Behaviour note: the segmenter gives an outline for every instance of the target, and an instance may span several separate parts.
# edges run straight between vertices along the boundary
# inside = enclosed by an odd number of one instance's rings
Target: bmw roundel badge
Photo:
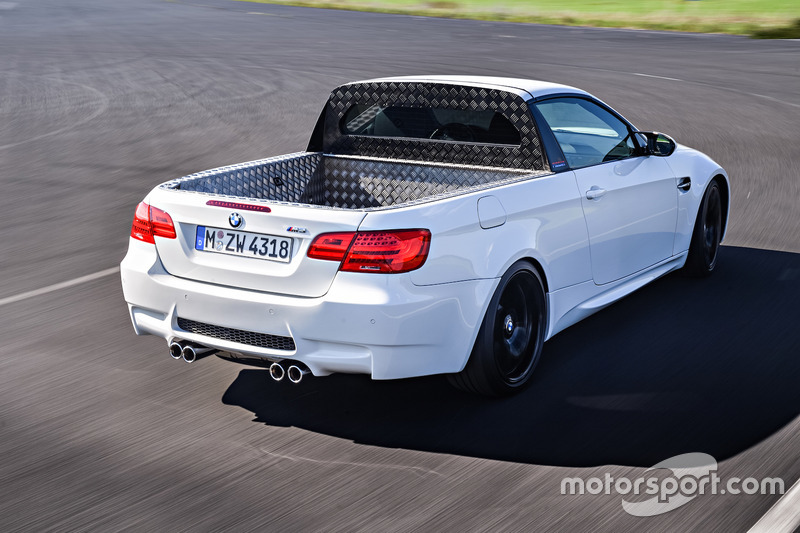
[[[233,212],[229,217],[229,221],[230,225],[234,228],[238,228],[242,227],[244,223],[244,219],[239,213]]]

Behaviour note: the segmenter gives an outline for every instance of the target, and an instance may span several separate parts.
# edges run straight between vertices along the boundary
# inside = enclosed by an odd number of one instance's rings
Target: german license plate
[[[293,239],[285,237],[224,229],[211,227],[198,226],[196,232],[195,249],[201,251],[256,258],[281,262],[290,262],[292,251]]]

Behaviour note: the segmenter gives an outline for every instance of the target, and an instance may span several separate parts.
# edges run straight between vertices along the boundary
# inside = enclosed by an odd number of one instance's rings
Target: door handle
[[[686,192],[690,190],[691,186],[691,179],[688,177],[684,177],[679,179],[677,187],[680,190]]]
[[[586,198],[590,200],[597,200],[603,196],[608,192],[604,189],[600,188],[596,186],[592,186],[591,190],[586,191]]]

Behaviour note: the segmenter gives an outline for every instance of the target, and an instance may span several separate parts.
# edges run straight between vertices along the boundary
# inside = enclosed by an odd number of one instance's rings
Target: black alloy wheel
[[[521,261],[514,264],[501,279],[497,289],[491,300],[467,365],[462,372],[450,376],[451,383],[462,390],[489,396],[505,396],[520,390],[529,380],[540,357],[546,331],[546,301],[543,283],[539,272],[528,261]]]
[[[708,187],[701,203],[695,225],[684,271],[687,275],[697,277],[705,277],[710,275],[717,266],[720,244],[723,229],[722,200],[719,186],[716,181],[712,181]]]

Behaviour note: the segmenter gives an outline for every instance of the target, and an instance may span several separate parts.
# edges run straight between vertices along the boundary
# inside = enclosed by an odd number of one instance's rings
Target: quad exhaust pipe
[[[280,363],[274,362],[269,368],[270,375],[274,381],[278,382],[282,380],[286,373],[283,367]]]
[[[194,344],[189,344],[183,347],[182,356],[184,362],[191,363],[198,359],[211,355],[217,352],[216,349]]]
[[[182,359],[187,363],[191,363],[201,358],[211,355],[219,351],[213,348],[203,346],[198,344],[177,340],[169,343],[169,353],[172,358],[177,360]]]
[[[293,364],[287,367],[285,362],[275,362],[270,365],[269,369],[270,375],[274,381],[278,382],[283,380],[285,376],[292,384],[298,384],[301,382],[305,375],[310,374],[310,370],[305,365]]]
[[[287,371],[287,376],[290,382],[295,384],[299,384],[302,380],[304,376],[311,372],[306,368],[302,368],[296,365],[290,365]]]
[[[184,346],[178,341],[174,341],[169,344],[169,353],[172,358],[176,360],[181,359]]]
[[[191,363],[199,359],[217,353],[217,349],[204,346],[194,343],[176,339],[169,343],[169,353],[172,358],[176,360],[182,359],[187,363]],[[288,366],[286,361],[280,362],[274,362],[268,367],[270,376],[274,381],[278,382],[282,381],[285,377],[293,384],[299,384],[305,376],[312,373],[304,363],[297,362]]]

